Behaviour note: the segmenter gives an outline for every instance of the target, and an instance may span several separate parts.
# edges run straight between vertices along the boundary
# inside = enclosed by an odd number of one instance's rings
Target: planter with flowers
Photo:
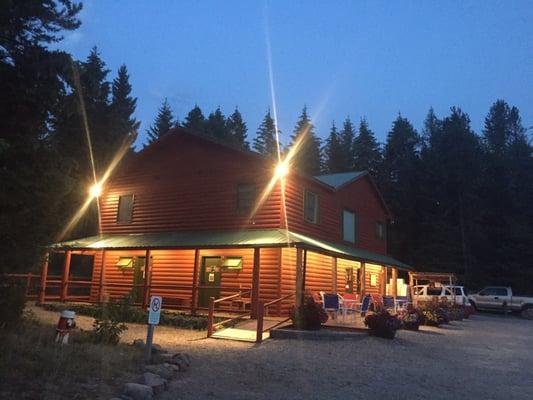
[[[424,323],[425,318],[421,310],[411,306],[405,310],[401,310],[398,314],[398,318],[399,318],[402,324],[402,328],[408,330],[418,331],[420,325]]]
[[[398,329],[401,327],[401,323],[399,319],[395,316],[391,315],[387,310],[381,310],[375,313],[367,315],[364,321],[365,325],[369,328],[369,334],[372,335],[390,339],[394,338]]]

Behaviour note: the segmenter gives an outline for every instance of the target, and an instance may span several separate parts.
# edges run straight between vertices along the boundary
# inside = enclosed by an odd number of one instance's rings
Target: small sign
[[[208,282],[214,282],[215,280],[215,274],[213,273],[209,273],[208,280]]]
[[[162,303],[162,297],[160,296],[151,296],[148,320],[148,324],[153,325],[158,325],[160,320],[160,314]]]

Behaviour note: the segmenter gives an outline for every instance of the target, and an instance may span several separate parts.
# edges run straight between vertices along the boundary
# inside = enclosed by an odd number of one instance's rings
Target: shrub
[[[425,318],[421,310],[412,306],[404,310],[399,311],[398,316],[402,324],[402,328],[408,330],[415,330],[415,331],[419,330],[419,326],[424,323]]]
[[[400,320],[396,317],[392,315],[386,310],[382,310],[376,313],[367,315],[364,321],[365,325],[369,327],[369,334],[385,338],[392,339],[395,337],[396,332],[401,326]]]
[[[107,319],[95,319],[90,337],[94,343],[103,344],[117,345],[120,340],[120,336],[124,331],[128,329],[125,324],[115,320]]]
[[[12,279],[10,279],[4,276],[0,276],[0,328],[12,328],[20,322],[25,305],[25,289],[20,283]]]
[[[306,295],[304,298],[304,302],[298,307],[294,307],[291,311],[291,319],[295,328],[306,330],[319,330],[322,324],[328,321],[328,316],[323,307],[315,301],[311,295]]]

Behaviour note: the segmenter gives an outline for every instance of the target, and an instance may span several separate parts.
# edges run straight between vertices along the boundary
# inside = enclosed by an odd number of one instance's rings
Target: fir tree
[[[276,138],[276,128],[274,119],[271,116],[270,110],[268,110],[264,117],[262,122],[258,129],[253,145],[254,150],[261,154],[276,160],[278,156],[278,150]]]
[[[187,115],[183,123],[183,127],[188,129],[199,134],[203,134],[205,131],[205,127],[206,121],[201,109],[198,105],[195,105]]]
[[[321,171],[321,150],[320,140],[315,134],[313,125],[307,113],[307,107],[304,107],[301,114],[296,124],[292,137],[292,145],[300,141],[299,150],[294,154],[293,163],[298,171],[308,175],[318,175]]]
[[[226,119],[219,106],[215,111],[209,114],[208,118],[205,125],[205,133],[206,135],[220,140],[226,143],[231,144],[231,138],[228,133],[226,123]]]
[[[155,121],[147,131],[148,140],[148,144],[150,144],[161,138],[162,136],[175,126],[173,114],[169,104],[166,97],[163,102],[158,111]]]
[[[350,171],[354,170],[353,149],[353,144],[355,136],[355,130],[351,121],[348,116],[344,121],[342,130],[340,132],[340,143],[342,150],[342,154],[341,158],[342,162],[342,171]]]
[[[343,162],[343,149],[341,145],[341,141],[334,122],[333,121],[330,133],[326,141],[326,144],[324,150],[324,171],[331,174],[334,173],[345,172],[346,170],[345,166]]]
[[[251,149],[247,140],[247,127],[245,122],[243,121],[242,116],[237,107],[232,115],[227,119],[226,125],[226,129],[234,144],[239,148],[245,150]]]
[[[380,168],[382,155],[380,146],[375,137],[373,132],[369,129],[367,121],[363,118],[360,123],[359,132],[353,142],[353,165],[355,170],[362,171],[368,171],[373,177],[377,177],[379,166]]]
[[[133,116],[136,108],[137,99],[131,96],[132,87],[129,81],[129,76],[126,65],[123,65],[119,68],[117,77],[114,80],[112,84],[112,101],[111,106],[117,128],[120,135],[128,139],[132,144],[136,138],[136,131],[138,128],[139,124]]]

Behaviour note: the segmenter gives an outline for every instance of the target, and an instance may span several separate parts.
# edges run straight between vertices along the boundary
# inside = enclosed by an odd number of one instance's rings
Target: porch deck
[[[257,336],[257,320],[248,317],[234,326],[220,329],[212,334],[211,338],[234,340],[250,342],[256,342]],[[263,319],[263,327],[262,340],[267,340],[270,336],[270,328],[278,325],[285,318],[267,317]],[[290,325],[290,321],[286,323]]]

